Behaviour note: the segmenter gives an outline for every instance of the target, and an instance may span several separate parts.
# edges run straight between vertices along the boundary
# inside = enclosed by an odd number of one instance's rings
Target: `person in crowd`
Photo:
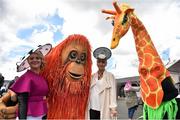
[[[5,87],[3,86],[4,82],[4,75],[3,77],[2,73],[0,73],[0,96],[2,96],[5,91]]]
[[[19,79],[19,76],[15,76],[13,80],[11,80],[7,86],[7,89],[6,87],[7,91],[13,83],[18,79]]]
[[[106,70],[105,68],[107,64],[107,60],[111,57],[111,52],[108,48],[104,47],[98,47],[93,53],[94,57],[97,59],[97,63],[98,71],[92,75],[92,77],[90,89],[90,93],[89,110],[89,115],[90,119],[107,119],[116,118],[117,116],[117,107],[116,88],[116,83],[114,75]]]
[[[17,71],[21,71],[26,69],[26,68],[30,67],[30,68],[11,85],[9,89],[17,94],[18,102],[18,118],[21,119],[34,119],[32,120],[42,119],[47,113],[47,108],[46,97],[48,93],[48,86],[47,82],[40,74],[40,73],[44,66],[45,65],[44,60],[44,55],[42,51],[40,51],[44,49],[41,47],[45,47],[47,45],[41,46],[39,48],[35,50],[31,50],[26,57],[22,60],[23,62],[18,65],[17,66]],[[44,53],[48,53],[49,51],[48,52],[44,52]]]
[[[137,109],[138,105],[138,98],[136,92],[139,92],[140,91],[140,87],[134,86],[133,87],[131,81],[127,81],[124,88],[126,99],[125,97],[127,107],[128,109],[128,118],[131,120],[133,119],[134,114]]]
[[[6,91],[6,87],[4,86],[3,85],[0,89],[0,96],[3,96]]]
[[[3,86],[4,82],[4,75],[3,77],[2,73],[0,73],[0,88]]]

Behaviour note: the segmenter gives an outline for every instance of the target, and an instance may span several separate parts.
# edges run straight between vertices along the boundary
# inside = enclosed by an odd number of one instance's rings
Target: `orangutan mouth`
[[[75,80],[82,78],[83,76],[83,75],[70,72],[69,71],[69,75],[70,75],[72,79],[77,79]]]

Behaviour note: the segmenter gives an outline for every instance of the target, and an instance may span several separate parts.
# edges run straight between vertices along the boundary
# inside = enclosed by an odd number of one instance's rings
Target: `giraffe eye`
[[[114,21],[113,19],[111,23],[112,25],[113,27],[114,25]]]
[[[122,25],[124,25],[128,20],[127,14],[125,14],[123,18]]]

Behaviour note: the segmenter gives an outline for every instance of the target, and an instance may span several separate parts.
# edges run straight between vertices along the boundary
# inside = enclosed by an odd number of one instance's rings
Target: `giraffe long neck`
[[[151,50],[152,53],[149,53],[154,56],[152,57],[157,57],[159,58],[158,52],[157,52],[156,48],[155,48],[150,36],[149,35],[145,27],[141,21],[132,13],[130,16],[131,21],[130,25],[131,24],[132,31],[134,36],[136,47],[136,51],[137,49],[138,56],[142,56],[139,54],[142,54],[142,52],[146,52],[146,48],[152,49]],[[138,59],[141,60],[141,58]]]
[[[146,29],[140,20],[132,13],[129,16],[130,20],[131,19],[130,23],[134,37],[135,41],[135,44],[139,60],[139,67],[140,81],[141,93],[144,103],[153,108],[158,108],[160,105],[162,101],[164,94],[161,83],[168,75],[169,77],[169,73],[167,70],[164,66],[160,57],[158,54],[158,53],[152,42],[150,37]]]

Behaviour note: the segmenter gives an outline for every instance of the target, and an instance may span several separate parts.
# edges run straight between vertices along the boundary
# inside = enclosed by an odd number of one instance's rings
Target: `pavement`
[[[117,107],[118,111],[118,117],[116,118],[121,119],[128,119],[128,109],[125,102],[125,98],[119,98],[117,102],[118,102],[118,109]],[[143,106],[141,105],[139,105],[136,111],[135,111],[133,119],[141,119],[143,118],[139,118],[143,115]]]

